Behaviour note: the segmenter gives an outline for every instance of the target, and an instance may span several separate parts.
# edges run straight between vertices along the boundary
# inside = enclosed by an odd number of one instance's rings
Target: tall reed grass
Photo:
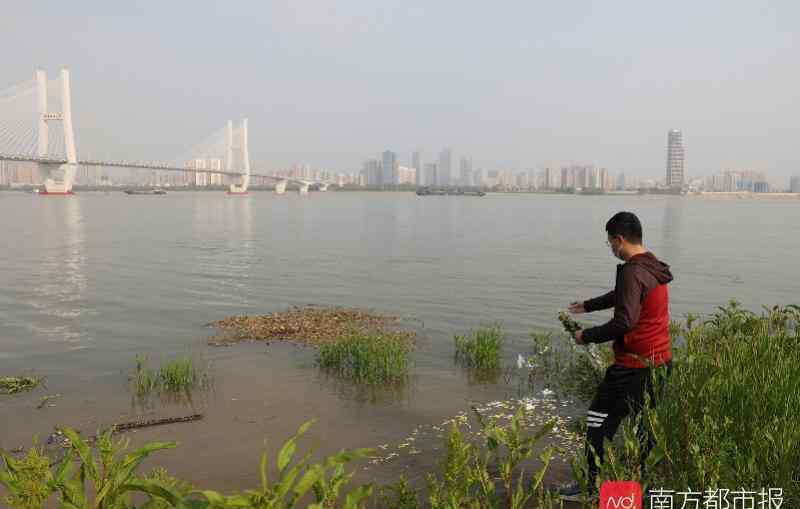
[[[467,335],[454,335],[455,353],[455,358],[466,366],[482,370],[495,370],[500,368],[500,360],[504,339],[504,332],[498,324],[494,326],[479,328]]]
[[[408,376],[409,364],[408,356],[412,346],[410,338],[404,333],[369,331],[353,331],[333,342],[322,344],[319,349],[318,363],[321,368],[332,372],[346,379],[365,384],[395,384],[405,382]]]
[[[181,356],[171,359],[164,359],[157,370],[151,369],[147,364],[147,358],[143,356],[137,356],[135,370],[131,385],[137,396],[144,397],[154,392],[177,393],[187,393],[197,388],[207,387],[210,383],[210,378],[205,369],[197,365],[195,360],[187,356]]]

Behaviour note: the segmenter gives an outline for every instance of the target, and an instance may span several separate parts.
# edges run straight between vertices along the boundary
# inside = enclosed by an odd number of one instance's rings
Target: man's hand
[[[584,330],[580,329],[575,332],[574,337],[573,335],[576,344],[579,345],[584,345],[586,344],[583,339],[583,331]]]
[[[586,312],[583,301],[576,301],[569,304],[568,311],[573,314],[579,314],[586,313]]]

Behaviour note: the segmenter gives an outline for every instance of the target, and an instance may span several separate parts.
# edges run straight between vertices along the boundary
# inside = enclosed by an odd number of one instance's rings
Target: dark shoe
[[[576,502],[583,502],[590,501],[598,496],[596,493],[592,491],[588,492],[584,491],[582,487],[577,483],[573,483],[558,490],[558,494],[561,500]]]

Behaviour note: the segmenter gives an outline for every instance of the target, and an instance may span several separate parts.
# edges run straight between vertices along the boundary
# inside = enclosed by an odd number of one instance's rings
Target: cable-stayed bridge
[[[235,123],[231,121],[190,149],[168,161],[83,159],[79,157],[75,141],[71,102],[70,75],[65,67],[56,79],[48,80],[45,71],[37,71],[34,79],[0,90],[0,160],[36,163],[44,180],[40,195],[67,195],[72,193],[78,169],[83,166],[162,171],[225,176],[234,181],[229,185],[228,194],[247,194],[252,176],[274,180],[276,193],[284,193],[288,183],[296,184],[301,194],[307,193],[310,185],[319,185],[325,191],[330,183],[280,177],[251,171],[249,153],[248,119]]]

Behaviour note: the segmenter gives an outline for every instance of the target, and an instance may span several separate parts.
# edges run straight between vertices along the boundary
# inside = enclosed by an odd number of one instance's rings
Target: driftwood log
[[[196,421],[203,418],[203,414],[193,414],[187,416],[156,419],[143,420],[120,423],[112,425],[112,432],[116,432],[161,425]]]
[[[122,432],[136,429],[176,423],[180,423],[191,422],[200,420],[205,416],[202,414],[193,414],[185,416],[153,419],[147,419],[113,424],[110,428],[112,433]],[[47,438],[46,445],[57,445],[63,448],[69,448],[71,444],[67,438],[59,431],[56,431]],[[23,447],[17,447],[8,451],[14,454],[20,454],[27,450]],[[93,435],[86,438],[86,442],[92,446],[97,440],[97,435]]]

